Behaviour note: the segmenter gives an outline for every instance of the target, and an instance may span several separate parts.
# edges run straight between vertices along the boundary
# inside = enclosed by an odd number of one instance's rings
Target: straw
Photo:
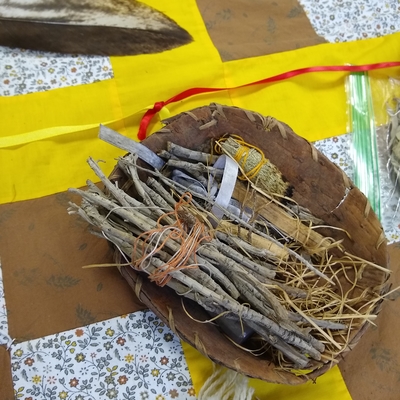
[[[379,172],[377,142],[371,91],[369,77],[367,72],[357,72],[349,75],[348,82],[348,93],[350,109],[350,128],[352,135],[350,150],[354,166],[354,175],[353,179],[356,186],[367,196],[372,208],[380,219],[381,215],[380,204],[380,193]]]

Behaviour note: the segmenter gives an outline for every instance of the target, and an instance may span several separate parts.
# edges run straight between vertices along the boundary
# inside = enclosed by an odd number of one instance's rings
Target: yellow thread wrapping
[[[258,184],[265,190],[272,195],[285,196],[287,193],[289,187],[288,183],[284,181],[279,169],[268,160],[259,148],[244,141],[241,137],[232,135],[228,137],[220,139],[218,143],[223,152],[231,156],[239,165],[244,174],[238,177],[242,180],[248,179]]]

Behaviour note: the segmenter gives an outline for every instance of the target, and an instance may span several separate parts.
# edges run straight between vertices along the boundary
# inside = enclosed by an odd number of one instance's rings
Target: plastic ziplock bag
[[[400,237],[400,80],[393,77],[369,74],[364,73],[354,73],[349,76],[346,87],[349,111],[349,155],[352,162],[352,172],[351,177],[356,186],[360,188],[367,197],[373,209],[380,219],[386,235],[389,241],[397,241]]]

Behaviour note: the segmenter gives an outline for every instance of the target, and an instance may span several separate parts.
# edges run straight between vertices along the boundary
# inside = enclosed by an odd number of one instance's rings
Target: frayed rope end
[[[199,400],[250,400],[253,398],[254,388],[249,387],[249,380],[246,376],[242,375],[237,372],[218,365],[214,365],[213,373],[206,381],[200,391],[197,398]]]

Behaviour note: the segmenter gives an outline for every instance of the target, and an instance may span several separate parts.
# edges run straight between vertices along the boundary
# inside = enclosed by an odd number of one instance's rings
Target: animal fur
[[[171,49],[188,43],[192,40],[191,36],[171,19],[162,13],[150,7],[135,0],[0,0],[0,44],[16,47],[63,52],[115,55],[128,54],[153,53]]]

